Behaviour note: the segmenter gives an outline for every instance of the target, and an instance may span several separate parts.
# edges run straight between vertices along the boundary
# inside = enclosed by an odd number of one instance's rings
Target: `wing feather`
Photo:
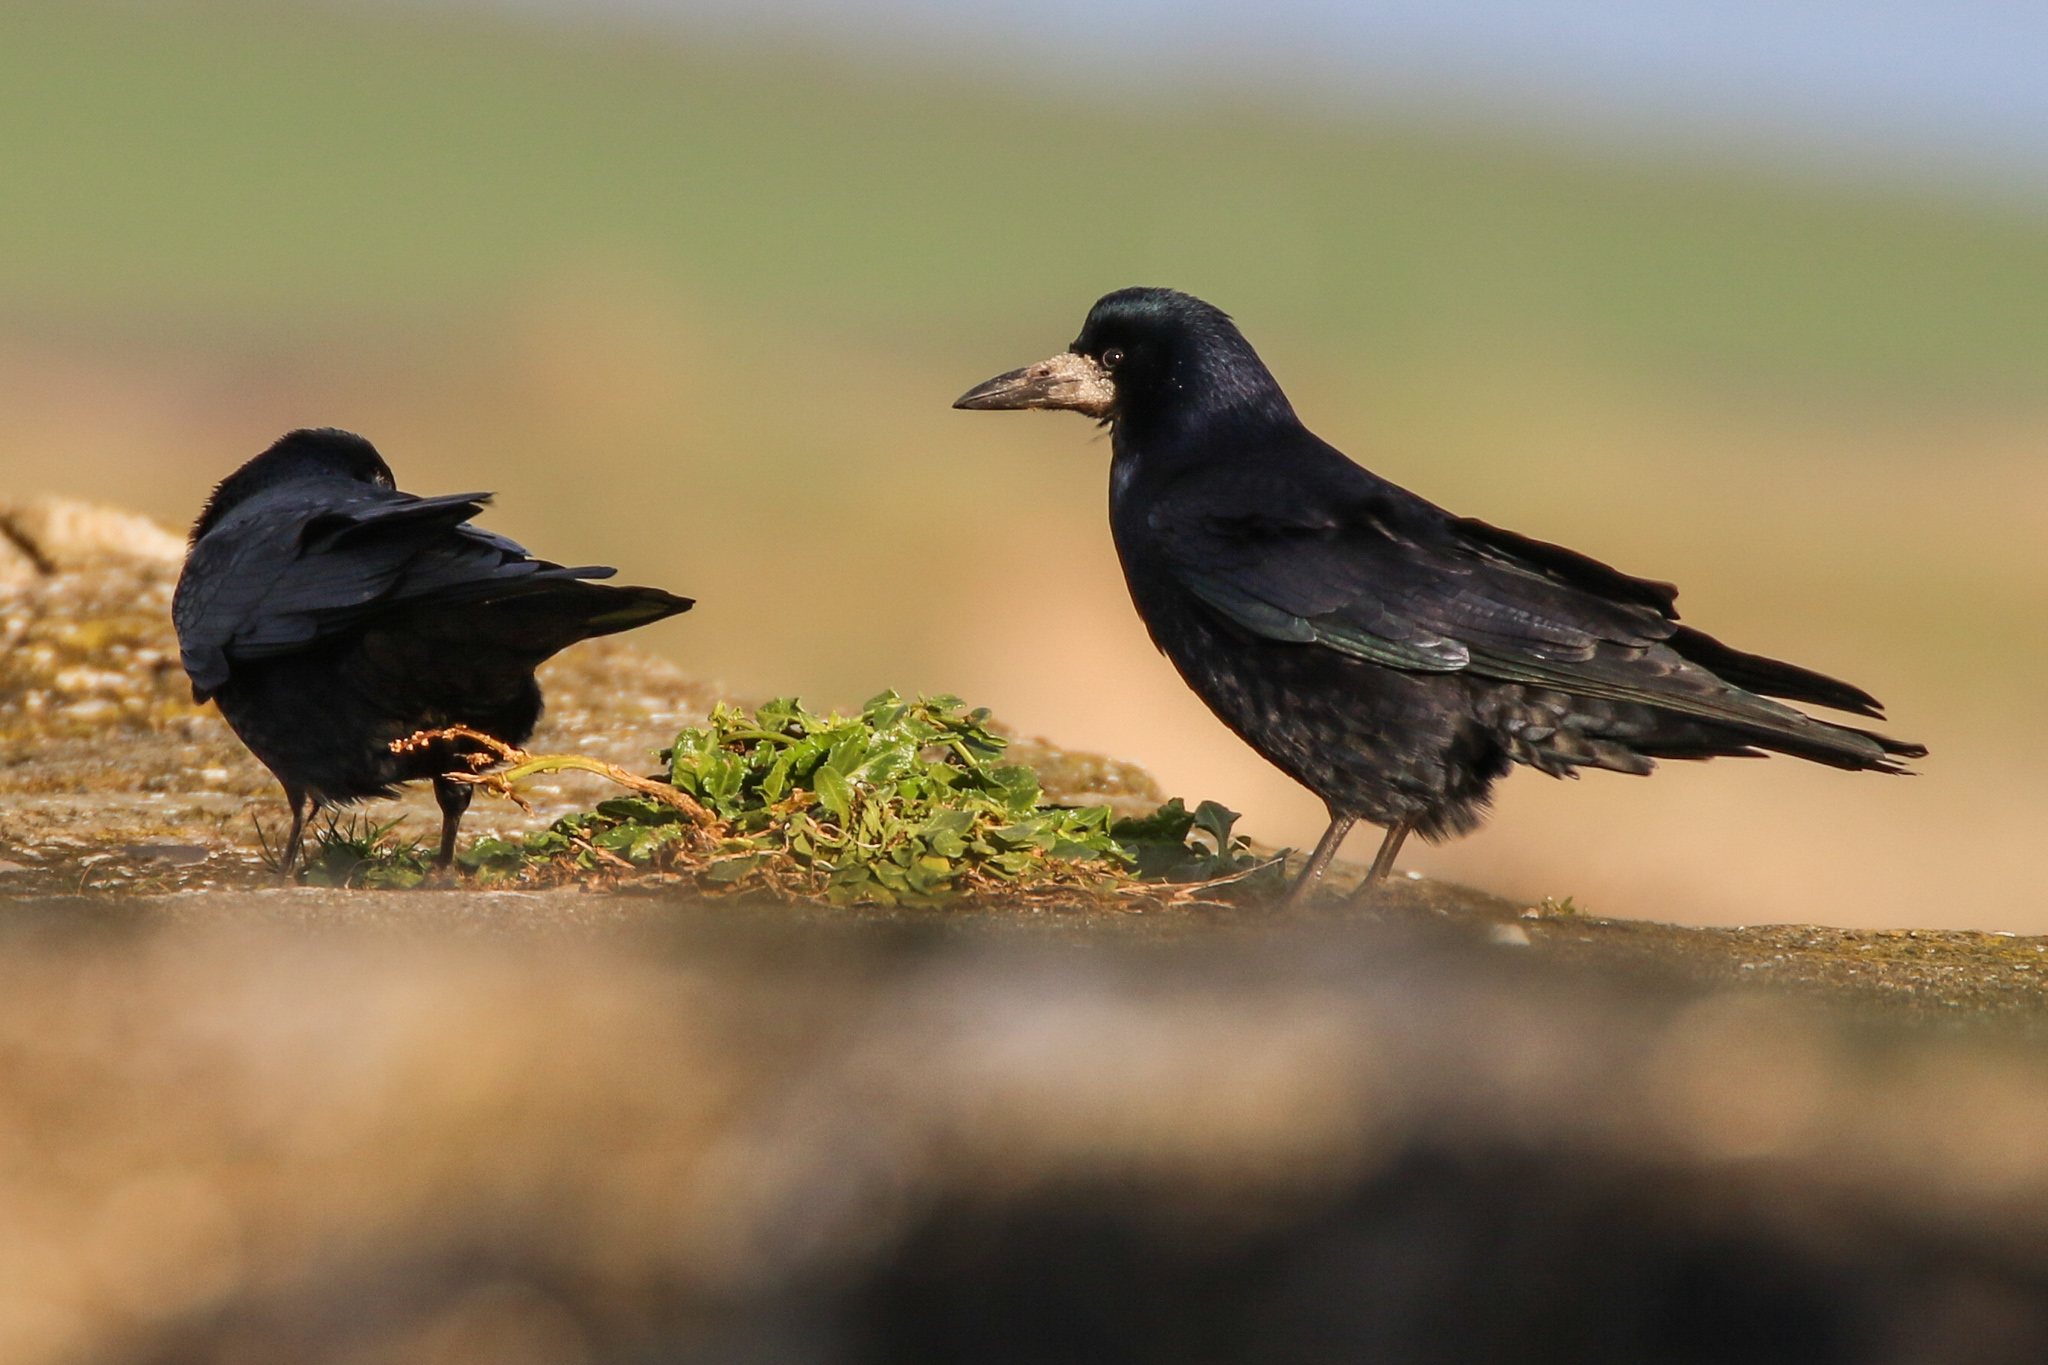
[[[1817,722],[1792,708],[1742,688],[1748,679],[1771,684],[1772,694],[1862,710],[1868,695],[1787,665],[1738,653],[1676,623],[1671,586],[1624,575],[1586,556],[1449,514],[1375,480],[1344,502],[1295,502],[1256,474],[1235,485],[1204,481],[1198,493],[1161,498],[1147,514],[1150,528],[1175,576],[1200,600],[1247,632],[1277,641],[1312,644],[1389,667],[1432,672],[1458,671],[1615,701],[1638,703],[1750,730],[1809,739]],[[1742,677],[1718,677],[1711,663],[1726,662]],[[1842,744],[1862,749],[1860,732],[1843,731]],[[1877,739],[1868,739],[1871,757],[1883,756]]]
[[[297,651],[395,604],[430,601],[458,604],[485,600],[513,585],[538,578],[598,578],[613,572],[600,566],[569,568],[532,558],[515,542],[467,524],[491,499],[487,492],[420,498],[348,480],[316,480],[286,486],[234,509],[192,547],[172,610],[196,698],[204,700],[226,682],[230,660],[268,657]]]

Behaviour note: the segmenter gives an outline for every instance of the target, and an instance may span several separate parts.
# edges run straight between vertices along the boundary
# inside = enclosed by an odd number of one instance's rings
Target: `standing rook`
[[[1110,524],[1129,590],[1154,642],[1211,710],[1258,752],[1325,800],[1331,822],[1286,902],[1305,900],[1349,829],[1362,818],[1386,829],[1363,891],[1385,876],[1410,831],[1434,841],[1476,828],[1495,782],[1516,762],[1562,777],[1588,766],[1647,775],[1656,759],[1787,754],[1844,769],[1903,772],[1895,758],[1923,756],[1924,747],[1813,718],[1771,697],[1882,719],[1879,703],[1858,688],[1792,665],[1735,650],[1677,621],[1674,586],[1627,576],[1585,555],[1451,514],[1365,470],[1305,429],[1279,386],[1226,313],[1175,290],[1133,287],[1098,300],[1070,351],[985,382],[957,400],[959,409],[1074,409],[1113,427]]]
[[[308,810],[394,794],[397,784],[431,777],[443,817],[438,863],[448,865],[472,788],[444,775],[467,770],[461,744],[441,741],[400,754],[391,743],[422,730],[463,725],[515,746],[530,737],[543,708],[537,666],[572,643],[637,627],[688,610],[693,602],[654,588],[605,586],[587,581],[612,575],[608,567],[567,568],[531,557],[516,543],[469,525],[492,495],[480,492],[424,498],[395,491],[392,473],[370,442],[344,431],[316,429],[291,432],[219,484],[196,523],[172,610],[195,700],[213,699],[234,731],[282,784],[294,816],[282,863],[287,875],[297,859]]]

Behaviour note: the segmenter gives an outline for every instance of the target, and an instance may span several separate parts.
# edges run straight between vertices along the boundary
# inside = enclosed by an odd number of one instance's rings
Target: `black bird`
[[[1788,754],[1844,769],[1895,772],[1925,747],[1809,717],[1773,696],[1881,719],[1879,703],[1860,689],[1799,667],[1735,650],[1677,620],[1673,585],[1627,576],[1585,555],[1447,512],[1364,469],[1306,429],[1267,368],[1225,312],[1167,288],[1130,288],[1101,298],[1069,351],[978,385],[954,404],[963,409],[1071,408],[1113,427],[1110,522],[1129,590],[1153,640],[1203,701],[1254,749],[1325,800],[1331,822],[1287,902],[1308,896],[1348,830],[1361,818],[1387,831],[1364,887],[1384,877],[1410,831],[1435,842],[1478,825],[1495,782],[1516,762],[1562,777],[1588,766],[1647,775],[1655,759]]]
[[[421,497],[396,491],[391,471],[369,441],[337,429],[294,430],[219,484],[194,525],[172,612],[196,702],[213,699],[236,734],[280,781],[294,813],[282,865],[288,874],[296,861],[308,810],[394,794],[403,782],[430,777],[444,818],[438,860],[446,866],[473,789],[443,775],[468,771],[457,742],[394,754],[390,743],[419,731],[461,725],[516,745],[532,734],[544,704],[534,671],[549,657],[580,640],[627,630],[688,610],[694,602],[654,588],[603,586],[586,581],[614,574],[609,567],[566,567],[533,558],[514,542],[467,524],[491,498],[487,492]]]

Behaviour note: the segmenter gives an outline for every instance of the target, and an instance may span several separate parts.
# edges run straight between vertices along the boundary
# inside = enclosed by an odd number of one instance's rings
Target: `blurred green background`
[[[1225,800],[1269,841],[1312,842],[1321,811],[1214,723],[1152,652],[1124,596],[1103,519],[1105,443],[1078,419],[950,412],[969,384],[1065,346],[1095,296],[1126,283],[1172,284],[1232,310],[1322,436],[1437,502],[1683,585],[1687,619],[1740,644],[1851,677],[1891,703],[1895,731],[1935,746],[1922,778],[1885,780],[1778,762],[1671,765],[1649,783],[1601,773],[1574,784],[1518,773],[1486,833],[1404,862],[1518,895],[1572,895],[1598,912],[1725,923],[1791,919],[2046,930],[2043,688],[2048,644],[2048,211],[1910,187],[1862,188],[1708,160],[1574,149],[1555,139],[1184,87],[1127,99],[991,78],[984,68],[786,43],[366,7],[0,3],[0,487],[103,498],[185,524],[212,482],[291,425],[337,424],[371,436],[412,491],[498,490],[491,524],[558,560],[598,561],[702,600],[646,642],[742,694],[850,704],[883,687],[961,692],[1031,733],[1145,762],[1173,793]]]

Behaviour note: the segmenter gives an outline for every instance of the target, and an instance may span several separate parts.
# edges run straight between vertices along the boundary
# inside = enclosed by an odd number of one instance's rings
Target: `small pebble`
[[[1492,943],[1504,946],[1531,946],[1532,940],[1524,928],[1517,923],[1496,923],[1489,929],[1489,938]]]

